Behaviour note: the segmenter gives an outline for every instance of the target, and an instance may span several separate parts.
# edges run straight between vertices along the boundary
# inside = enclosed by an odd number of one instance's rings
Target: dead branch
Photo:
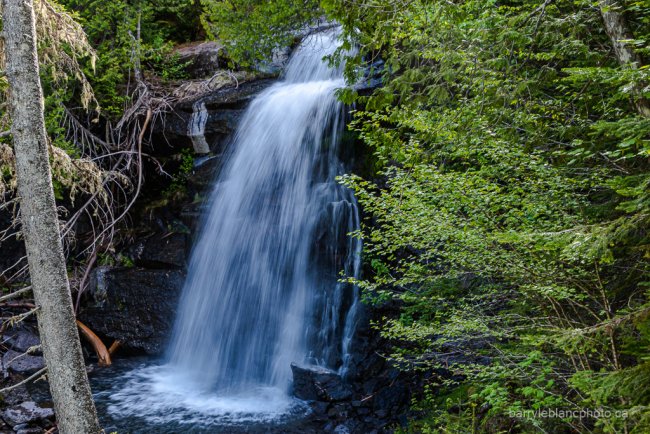
[[[0,304],[0,307],[13,308],[22,308],[35,309],[36,305],[32,303],[28,302],[8,302]]]
[[[0,303],[11,299],[16,298],[27,293],[31,291],[32,287],[28,286],[19,290],[13,292],[13,293],[0,297]]]
[[[32,315],[36,314],[40,308],[36,307],[27,312],[22,314],[11,317],[3,323],[0,328],[0,332],[4,332],[7,328],[9,326],[13,327],[26,319]]]
[[[108,350],[109,354],[112,355],[117,351],[122,344],[122,342],[118,340],[115,340],[112,344]]]
[[[81,333],[91,345],[94,349],[96,353],[99,360],[99,366],[110,366],[112,363],[110,354],[106,347],[98,336],[89,328],[80,321],[78,319],[76,322],[78,326]]]
[[[42,369],[38,371],[29,377],[14,385],[1,389],[0,390],[0,394],[5,394],[19,387],[39,379],[39,377],[43,376],[47,370],[47,368],[42,368]]]
[[[8,362],[6,364],[7,366],[12,364],[15,361],[41,350],[41,345],[36,345],[27,349],[24,353],[20,354],[12,359]]]

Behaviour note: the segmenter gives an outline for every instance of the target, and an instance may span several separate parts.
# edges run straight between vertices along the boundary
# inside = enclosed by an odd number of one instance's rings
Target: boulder
[[[2,359],[2,363],[5,369],[22,374],[29,374],[37,372],[45,367],[45,363],[43,357],[39,356],[35,356],[12,350],[8,350],[4,355]]]
[[[137,268],[122,268],[100,267],[92,272],[90,284],[90,294],[92,298],[80,314],[80,319],[98,335],[111,341],[118,340],[122,342],[122,348],[138,353],[153,355],[160,355],[171,332],[178,302],[184,280],[184,273],[180,270],[156,270]]]
[[[27,328],[21,328],[9,331],[4,334],[4,342],[12,349],[19,352],[24,352],[33,347],[40,346],[40,339],[37,333]]]
[[[45,419],[54,418],[54,412],[52,408],[47,408],[39,406],[36,402],[28,401],[1,411],[0,415],[8,425],[14,427],[18,425],[34,423]]]
[[[12,389],[5,393],[0,395],[0,402],[5,406],[11,406],[19,404],[26,401],[31,401],[32,399],[26,386],[23,384]],[[25,378],[19,375],[9,375],[2,383],[2,388],[16,385]]]
[[[198,41],[182,45],[176,48],[175,52],[181,63],[190,63],[185,69],[187,73],[194,78],[205,78],[209,77],[221,68],[227,67],[228,60],[224,45],[216,41]]]
[[[350,386],[345,383],[339,374],[329,369],[318,366],[302,366],[292,363],[291,367],[293,375],[293,383],[294,395],[300,399],[309,400],[317,400],[330,402],[341,401],[351,398],[352,392]]]
[[[350,411],[350,407],[349,403],[337,403],[332,406],[328,411],[328,416],[333,419],[339,421],[344,421],[349,419]]]

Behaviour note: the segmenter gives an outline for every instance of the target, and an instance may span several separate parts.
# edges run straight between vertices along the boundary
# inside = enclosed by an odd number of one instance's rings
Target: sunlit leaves
[[[380,330],[396,344],[394,357],[400,366],[439,365],[441,354],[459,354],[453,372],[463,372],[480,390],[466,398],[465,425],[439,408],[432,409],[439,427],[475,427],[473,405],[488,404],[495,419],[512,409],[538,409],[560,404],[580,408],[580,393],[591,393],[588,382],[568,386],[566,376],[595,365],[604,372],[622,369],[621,358],[631,367],[646,350],[629,344],[647,322],[645,293],[639,291],[638,282],[648,280],[650,188],[647,164],[650,123],[635,113],[632,91],[648,82],[647,68],[629,69],[618,67],[597,11],[589,0],[547,2],[521,1],[504,3],[423,1],[408,2],[327,2],[327,9],[344,23],[347,37],[357,42],[366,56],[384,58],[384,87],[367,97],[360,97],[351,127],[375,154],[376,170],[374,182],[351,176],[342,180],[355,190],[367,215],[365,245],[371,266],[362,287],[381,302],[391,296],[405,303],[399,320],[386,320]],[[627,2],[636,36],[633,46],[645,53],[650,12],[639,3]],[[472,363],[477,354],[493,356],[491,366]],[[530,417],[524,427],[543,427],[546,422]],[[485,347],[476,349],[471,337],[480,337]],[[593,387],[613,387],[607,382]]]

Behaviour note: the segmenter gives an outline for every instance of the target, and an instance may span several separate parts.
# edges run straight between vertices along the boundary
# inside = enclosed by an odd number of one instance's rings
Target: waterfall
[[[211,197],[210,210],[192,255],[169,351],[170,364],[187,373],[196,375],[204,386],[215,390],[240,391],[259,385],[288,387],[290,380],[290,362],[303,362],[308,355],[312,362],[339,368],[345,360],[346,321],[347,309],[357,301],[348,287],[337,283],[336,271],[325,269],[337,264],[353,275],[358,267],[358,240],[345,241],[348,233],[358,227],[358,216],[352,193],[337,183],[335,177],[342,172],[337,146],[343,126],[343,107],[336,99],[335,90],[344,86],[341,69],[330,69],[321,57],[337,48],[334,33],[315,35],[300,47],[289,63],[285,79],[261,94],[250,105],[239,126],[229,155]]]
[[[156,406],[159,420],[183,407],[195,416],[182,416],[189,421],[199,413],[225,422],[254,416],[262,419],[292,411],[297,402],[290,396],[291,362],[315,364],[346,373],[350,359],[350,344],[355,327],[360,303],[357,287],[340,281],[342,272],[348,276],[359,276],[361,241],[348,235],[359,227],[359,214],[353,193],[335,180],[345,171],[339,158],[341,134],[344,128],[344,109],[334,92],[345,85],[342,69],[330,67],[322,58],[338,49],[336,30],[310,35],[293,54],[283,79],[252,100],[232,141],[209,202],[209,208],[193,250],[165,365],[131,374],[126,389],[113,394],[113,413],[149,415]],[[143,387],[149,395],[134,400],[133,394],[145,395]]]

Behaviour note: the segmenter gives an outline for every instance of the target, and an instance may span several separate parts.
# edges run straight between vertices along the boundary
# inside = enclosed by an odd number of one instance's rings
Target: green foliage
[[[70,10],[77,12],[80,21],[98,53],[95,74],[89,74],[98,100],[104,111],[110,116],[117,117],[121,115],[128,100],[128,84],[133,82],[132,71],[137,61],[143,68],[152,71],[165,80],[184,78],[184,64],[171,54],[174,43],[184,42],[196,39],[200,26],[199,19],[201,8],[196,0],[132,1],[123,0],[107,2],[96,0],[64,0],[60,2]],[[137,40],[139,26],[140,41]]]
[[[126,268],[131,268],[135,266],[134,261],[128,256],[122,253],[115,253],[111,251],[109,251],[102,253],[98,254],[97,261],[98,266],[120,266]]]
[[[194,167],[194,158],[193,151],[189,148],[185,148],[175,158],[178,164],[178,169],[174,171],[173,180],[163,193],[163,198],[168,199],[178,198],[178,196],[186,195],[187,183],[188,179]]]
[[[314,21],[321,13],[317,0],[291,0],[277,1],[255,0],[232,0],[226,1],[200,0],[206,11],[202,16],[202,21],[209,36],[226,44],[229,58],[238,65],[244,67],[250,67],[262,61],[270,59],[273,49],[290,46],[293,42],[295,30]]]
[[[369,58],[384,59],[383,86],[366,98],[344,91],[342,95],[360,105],[351,126],[374,152],[378,167],[375,182],[351,175],[341,179],[355,191],[369,218],[361,234],[372,274],[360,283],[368,298],[380,303],[390,297],[403,301],[402,316],[377,324],[384,336],[396,342],[393,359],[405,369],[450,369],[475,389],[452,414],[443,402],[424,401],[432,416],[417,427],[428,432],[498,432],[512,429],[557,431],[566,430],[616,432],[646,427],[650,396],[630,391],[647,382],[643,361],[650,357],[644,334],[648,327],[648,295],[643,285],[648,275],[649,172],[650,120],[636,114],[632,89],[649,82],[649,69],[618,67],[597,8],[587,1],[446,2],[442,1],[389,2],[384,0],[357,2],[327,0],[322,7],[343,24],[348,41],[361,47],[359,55],[347,62],[350,75]],[[520,418],[515,411],[563,408],[576,410],[583,408],[624,410],[635,417],[547,419],[533,414]],[[629,1],[628,18],[636,33],[635,46],[640,53],[647,53],[649,7]],[[441,379],[432,393],[459,388]],[[450,364],[442,355],[451,352],[457,356]]]

